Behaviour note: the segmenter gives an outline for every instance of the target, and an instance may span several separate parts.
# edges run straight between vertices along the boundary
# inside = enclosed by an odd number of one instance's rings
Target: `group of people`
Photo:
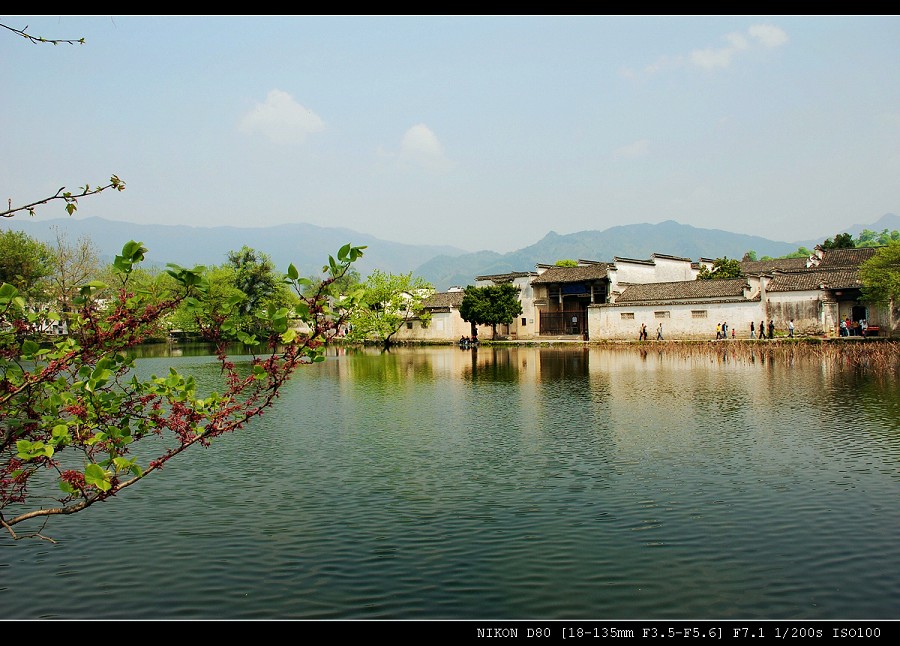
[[[763,320],[759,322],[758,331],[758,337],[761,341],[767,338],[771,339],[774,338],[775,325],[774,320],[770,320],[767,327],[767,323]],[[753,321],[750,324],[750,337],[751,339],[755,338],[756,331]],[[793,324],[791,320],[791,333],[793,330]],[[768,331],[768,337],[767,334],[767,329]]]
[[[866,336],[866,332],[868,328],[867,320],[863,319],[856,321],[851,321],[850,316],[840,322],[840,336]]]
[[[762,340],[775,338],[775,324],[773,318],[767,322],[762,319],[758,325],[751,321],[749,338]],[[736,339],[736,331],[725,322],[716,325],[716,340],[728,339],[730,334],[731,339]],[[639,330],[639,342],[648,340],[647,324],[642,324]],[[845,321],[841,321],[841,336],[849,335],[850,326],[849,318]],[[795,329],[794,322],[791,318],[787,326],[789,338],[793,338]],[[656,340],[663,340],[661,322],[657,329]],[[861,326],[859,334],[865,335],[865,321],[860,321]]]
[[[727,322],[723,322],[718,324],[716,330],[716,339],[728,339],[728,326]],[[731,330],[731,336],[733,340],[735,337],[735,332],[733,328]],[[753,338],[753,325],[751,322],[751,338]]]
[[[646,324],[642,324],[639,330],[639,341],[644,341],[648,340],[648,334]],[[664,340],[662,330],[662,323],[660,323],[657,328],[657,333],[656,340]]]
[[[476,336],[471,337],[467,336],[462,336],[457,343],[462,347],[467,347],[473,345],[478,345],[478,337]]]
[[[774,320],[770,320],[767,325],[766,320],[761,320],[757,326],[752,320],[750,323],[750,333],[749,338],[762,340],[774,338],[775,327]],[[717,325],[716,339],[727,339],[729,327],[724,321],[722,324]],[[789,336],[793,336],[794,327],[792,318],[789,324]],[[731,327],[731,338],[736,339],[735,331]]]

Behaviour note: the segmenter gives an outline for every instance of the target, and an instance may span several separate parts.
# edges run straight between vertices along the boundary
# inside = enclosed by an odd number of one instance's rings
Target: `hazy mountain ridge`
[[[376,268],[393,273],[406,273],[437,255],[452,257],[468,252],[446,245],[425,246],[409,245],[384,240],[344,228],[328,228],[302,223],[253,228],[139,224],[107,220],[95,217],[79,220],[63,218],[47,220],[22,217],[3,222],[3,228],[20,230],[43,242],[55,240],[55,226],[66,233],[72,241],[83,235],[91,237],[104,259],[111,260],[129,240],[141,241],[148,249],[147,263],[157,265],[172,263],[190,267],[197,265],[219,265],[227,262],[228,253],[245,245],[269,255],[278,270],[285,271],[292,262],[302,275],[319,275],[329,255],[334,255],[346,243],[369,246],[355,266],[363,277]]]
[[[759,257],[766,256],[779,257],[794,252],[800,247],[812,248],[830,236],[808,241],[794,242],[775,241],[759,236],[733,233],[717,229],[703,229],[669,220],[658,224],[646,224],[618,225],[602,231],[593,230],[561,235],[552,231],[534,245],[502,255],[485,252],[450,257],[437,257],[420,266],[415,272],[431,282],[440,290],[453,285],[463,286],[474,283],[474,277],[516,271],[533,271],[538,263],[551,264],[561,259],[611,261],[616,257],[638,259],[648,259],[652,253],[684,257],[692,259],[726,257],[740,259],[747,251],[755,251]],[[900,230],[900,215],[886,214],[871,225],[853,225],[846,230],[855,236],[865,228],[879,232],[885,229]]]
[[[318,275],[328,258],[346,243],[369,246],[355,268],[364,277],[376,269],[392,273],[413,273],[431,282],[439,290],[473,284],[476,276],[533,271],[538,263],[551,264],[561,259],[613,261],[615,257],[647,259],[654,253],[697,259],[725,257],[740,259],[747,251],[755,251],[758,256],[783,256],[802,247],[811,248],[842,231],[813,240],[794,242],[775,241],[762,237],[694,227],[671,220],[656,224],[619,225],[603,230],[592,230],[563,235],[551,231],[533,245],[505,254],[487,250],[472,253],[450,246],[411,245],[388,241],[347,229],[320,227],[303,223],[252,228],[138,224],[94,218],[44,220],[37,218],[18,217],[2,221],[2,228],[20,230],[40,240],[53,241],[57,226],[73,239],[84,234],[93,240],[105,260],[111,260],[128,240],[139,240],[149,248],[148,263],[163,265],[170,262],[186,266],[224,264],[228,252],[246,245],[271,256],[278,270],[284,270],[293,262],[302,275]],[[851,225],[845,230],[855,236],[863,230],[900,230],[900,216],[886,213],[872,225]]]

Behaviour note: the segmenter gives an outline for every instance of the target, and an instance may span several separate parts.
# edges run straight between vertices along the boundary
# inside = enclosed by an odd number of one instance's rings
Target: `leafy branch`
[[[77,210],[77,202],[79,198],[95,195],[111,188],[122,192],[125,188],[125,182],[113,174],[110,179],[110,183],[104,186],[93,187],[86,185],[80,188],[81,192],[76,194],[69,191],[65,191],[65,187],[61,187],[54,195],[32,203],[16,207],[12,207],[12,199],[8,200],[8,209],[0,213],[0,217],[9,218],[22,211],[27,211],[30,216],[34,216],[36,207],[43,205],[55,200],[64,200],[66,204],[66,210],[70,216]]]
[[[27,33],[28,26],[27,25],[22,29],[17,29],[1,23],[0,26],[26,39],[35,44],[50,44],[54,45],[63,44],[68,44],[72,45],[85,43],[85,38],[75,39],[48,39]]]

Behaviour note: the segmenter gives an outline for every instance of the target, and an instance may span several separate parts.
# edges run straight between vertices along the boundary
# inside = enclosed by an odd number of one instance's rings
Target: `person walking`
[[[769,340],[774,339],[774,333],[775,327],[774,320],[770,319],[768,326],[768,336]]]
[[[788,329],[789,327],[789,338],[793,338],[794,334],[794,326],[793,319],[790,319]]]
[[[759,339],[763,341],[766,337],[766,332],[765,321],[761,319],[759,326]]]
[[[721,323],[717,323],[716,330],[716,340],[720,339],[722,335],[721,327]]]
[[[753,321],[751,321],[750,324],[750,339],[755,339],[755,325]]]
[[[662,324],[661,322],[658,326],[657,331],[657,335],[656,339],[659,340],[663,340]]]

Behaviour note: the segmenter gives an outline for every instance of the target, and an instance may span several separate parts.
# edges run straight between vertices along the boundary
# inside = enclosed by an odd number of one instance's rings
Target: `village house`
[[[593,307],[590,312],[590,337],[596,339],[638,339],[641,327],[646,325],[648,339],[656,339],[659,330],[663,339],[715,338],[717,324],[727,323],[730,329],[741,330],[741,337],[749,336],[749,323],[763,318],[760,299],[760,286],[761,278],[747,278],[706,280],[690,280],[626,285],[613,302]]]
[[[663,339],[715,339],[718,324],[727,323],[736,338],[749,338],[751,322],[757,331],[761,321],[773,321],[778,334],[784,334],[792,319],[797,335],[838,336],[840,320],[866,321],[874,334],[888,334],[893,323],[887,307],[862,301],[858,267],[875,253],[875,248],[839,249],[826,250],[818,247],[809,257],[740,262],[744,277],[732,279],[697,280],[703,267],[712,268],[712,258],[691,259],[656,253],[646,260],[615,257],[611,263],[579,259],[577,266],[537,265],[535,272],[518,272],[476,277],[476,287],[511,282],[519,287],[523,313],[514,323],[498,327],[499,338],[519,340],[637,340],[642,325],[646,325],[649,339],[655,339],[661,323]],[[471,334],[471,326],[458,315],[464,292],[460,288],[434,295],[425,303],[432,316],[427,328],[412,319],[400,338],[411,340],[452,341]],[[489,338],[490,327],[484,326],[477,331],[480,338]]]
[[[825,251],[818,246],[807,260],[805,268],[791,269],[777,268],[770,271],[771,279],[766,286],[766,303],[768,317],[776,321],[776,327],[783,329],[792,318],[798,333],[817,335],[838,335],[840,321],[847,319],[857,326],[863,321],[872,326],[874,332],[881,332],[881,328],[890,329],[891,319],[887,307],[862,301],[862,286],[859,276],[859,266],[876,253],[876,248],[831,249]]]

